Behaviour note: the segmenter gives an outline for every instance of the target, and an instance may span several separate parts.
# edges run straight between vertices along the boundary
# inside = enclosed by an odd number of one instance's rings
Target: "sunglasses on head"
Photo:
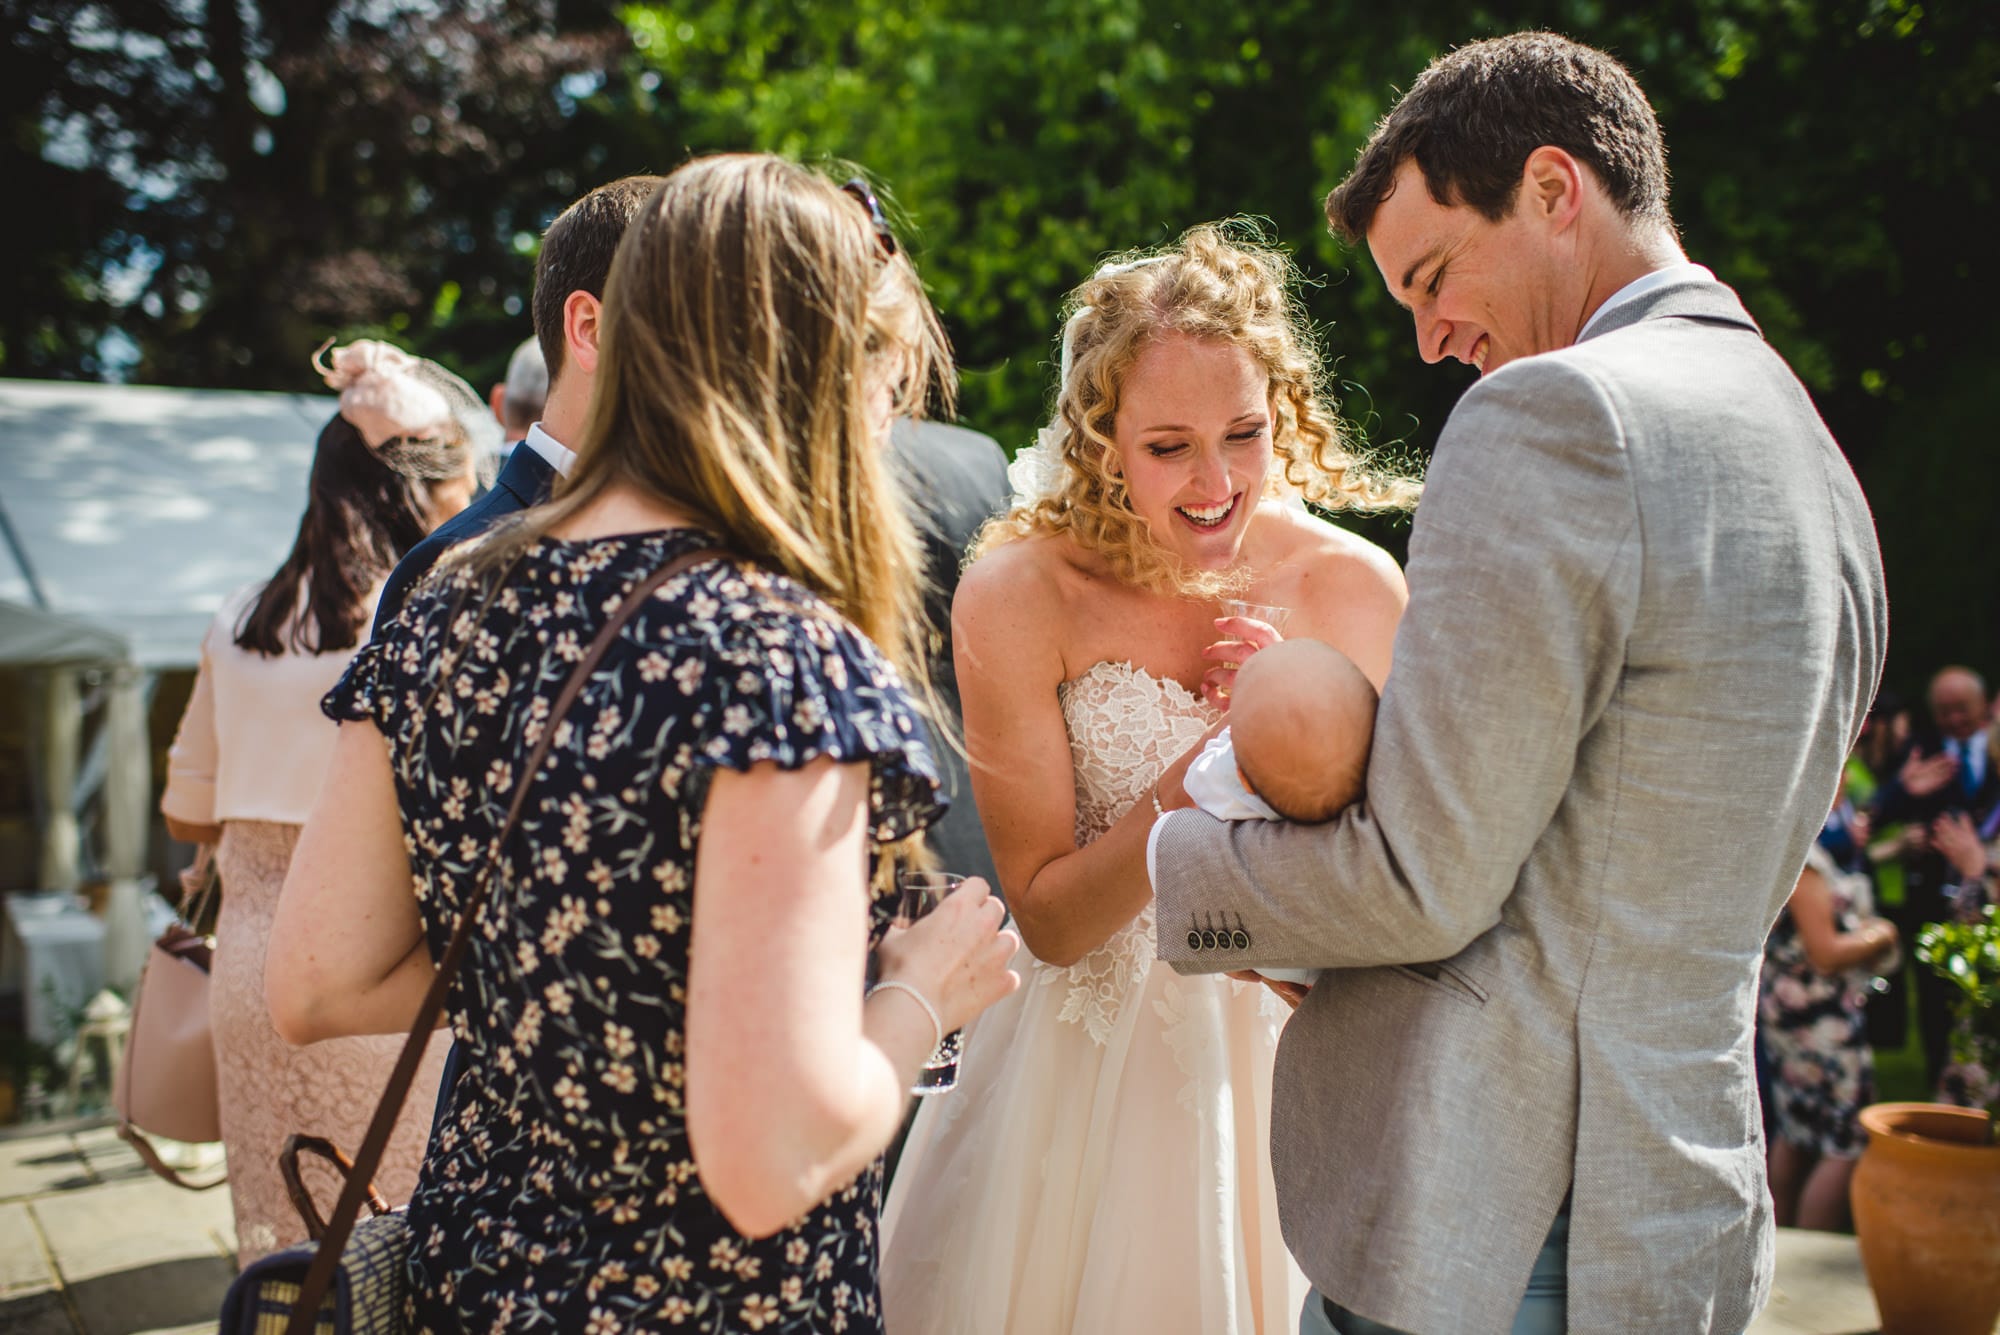
[[[894,256],[898,250],[897,242],[880,202],[865,180],[857,177],[844,183],[840,189],[859,202],[867,213],[885,255]]]

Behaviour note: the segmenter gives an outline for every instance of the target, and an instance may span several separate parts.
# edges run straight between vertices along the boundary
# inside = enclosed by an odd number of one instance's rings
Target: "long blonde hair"
[[[1321,391],[1322,361],[1310,322],[1296,296],[1297,275],[1288,257],[1265,241],[1254,223],[1235,221],[1196,226],[1164,250],[1121,254],[1071,292],[1065,304],[1060,377],[1053,419],[1041,438],[1051,479],[986,526],[975,545],[975,556],[999,544],[1038,534],[1064,535],[1107,560],[1126,583],[1165,592],[1212,596],[1241,582],[1240,574],[1191,570],[1155,541],[1128,498],[1113,439],[1122,386],[1143,349],[1164,334],[1177,333],[1243,348],[1269,375],[1275,462],[1267,494],[1291,492],[1326,509],[1410,510],[1420,496],[1420,482],[1365,459],[1330,396]]]
[[[474,558],[495,569],[616,485],[678,508],[718,536],[730,551],[802,582],[875,642],[919,694],[925,681],[920,549],[867,407],[870,388],[889,385],[898,412],[915,416],[933,401],[949,408],[956,384],[945,335],[907,258],[891,252],[861,203],[821,176],[775,156],[744,154],[697,158],[665,178],[621,241],[605,290],[597,371],[578,456],[555,501]]]

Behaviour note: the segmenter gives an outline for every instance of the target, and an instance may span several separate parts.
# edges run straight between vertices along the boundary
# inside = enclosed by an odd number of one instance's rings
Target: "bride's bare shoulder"
[[[1061,631],[1072,620],[1075,584],[1059,538],[1037,535],[1007,542],[983,553],[963,573],[952,600],[951,617],[955,651],[960,657],[962,680],[968,653],[975,660],[1006,661],[1013,676],[1024,681],[1046,673],[1051,681],[1061,679]]]
[[[1063,536],[1039,534],[1002,543],[981,554],[963,573],[954,600],[954,615],[962,604],[978,609],[1009,605],[1058,610],[1072,598],[1080,571],[1075,545]]]
[[[1329,593],[1336,589],[1349,597],[1389,596],[1399,601],[1408,595],[1402,569],[1387,550],[1358,534],[1295,506],[1275,507],[1274,539],[1279,564],[1297,570]]]

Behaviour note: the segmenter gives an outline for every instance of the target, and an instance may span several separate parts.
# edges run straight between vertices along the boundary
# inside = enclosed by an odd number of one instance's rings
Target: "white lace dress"
[[[1291,1331],[1308,1288],[1280,1238],[1268,1152],[1272,1064],[1284,1008],[1266,989],[1218,977],[1180,977],[1154,959],[1154,910],[1152,906],[1073,968],[1046,966],[1023,950],[1015,962],[1025,986],[968,1027],[957,1090],[925,1101],[911,1132],[883,1213],[882,1291],[888,1335],[1099,1335],[1130,1331],[1245,1335]],[[1078,842],[1095,839],[1146,794],[1159,773],[1199,738],[1218,716],[1184,688],[1122,663],[1100,663],[1059,690],[1076,773]]]

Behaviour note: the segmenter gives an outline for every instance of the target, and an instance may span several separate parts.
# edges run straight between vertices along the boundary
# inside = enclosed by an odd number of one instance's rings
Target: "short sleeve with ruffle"
[[[919,832],[936,820],[946,806],[924,725],[895,669],[868,639],[813,599],[786,600],[782,587],[744,590],[732,586],[761,583],[732,574],[691,595],[686,606],[708,634],[670,665],[657,661],[652,669],[669,673],[691,705],[689,746],[663,776],[667,784],[689,783],[688,805],[700,806],[707,777],[715,766],[742,771],[764,761],[792,771],[818,758],[870,765],[870,824],[874,839],[887,843]]]
[[[321,700],[321,712],[337,723],[369,719],[380,725],[385,721],[378,709],[378,701],[386,702],[378,687],[383,671],[386,646],[383,639],[369,641],[358,651],[334,686]]]

